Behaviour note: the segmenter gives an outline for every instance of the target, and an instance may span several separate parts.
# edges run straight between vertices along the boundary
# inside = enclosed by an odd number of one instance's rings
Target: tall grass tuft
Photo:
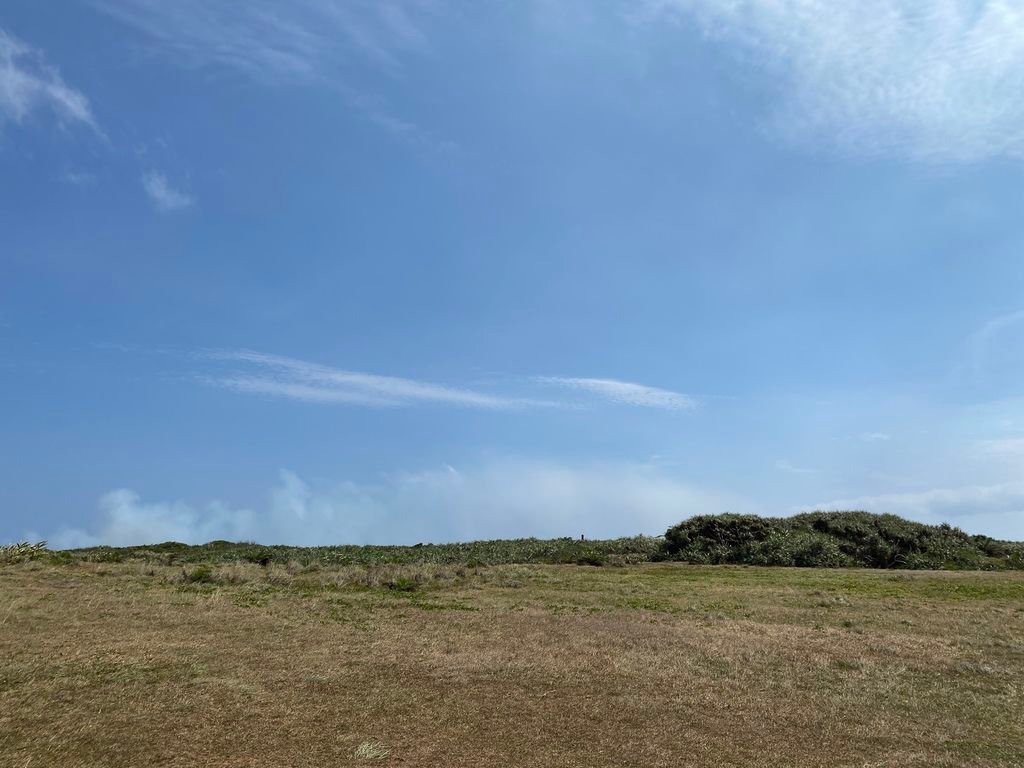
[[[360,744],[354,751],[354,756],[359,759],[376,760],[382,760],[386,758],[390,755],[390,750],[379,742],[375,741],[368,741]]]
[[[32,560],[37,559],[49,553],[46,541],[41,541],[33,544],[27,541],[0,546],[0,564],[16,563],[26,560]]]

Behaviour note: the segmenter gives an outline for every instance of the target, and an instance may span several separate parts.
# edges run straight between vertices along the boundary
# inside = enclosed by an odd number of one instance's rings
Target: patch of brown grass
[[[35,562],[0,567],[0,738],[0,766],[323,766],[367,764],[429,766],[1016,766],[1024,764],[1024,573],[924,573],[648,566],[605,569],[568,566],[319,568],[245,564],[211,567],[209,578],[194,580],[179,566],[109,564],[50,567]]]

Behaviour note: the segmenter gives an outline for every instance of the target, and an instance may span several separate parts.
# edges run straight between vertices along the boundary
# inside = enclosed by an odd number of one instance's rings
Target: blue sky
[[[86,0],[56,4],[7,0],[0,20],[0,539],[46,538],[58,546],[223,538],[302,543],[434,541],[505,536],[657,534],[686,515],[732,511],[777,515],[815,508],[864,508],[1024,540],[1024,228],[1021,217],[1024,159],[1024,13],[1013,2],[876,0],[675,0],[371,1]]]

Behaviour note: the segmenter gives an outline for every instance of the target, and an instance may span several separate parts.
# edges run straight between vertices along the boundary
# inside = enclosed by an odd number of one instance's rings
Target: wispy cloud
[[[969,526],[972,533],[985,533],[999,537],[1024,540],[1024,483],[1013,482],[1001,484],[929,489],[916,492],[896,493],[840,499],[803,507],[800,509],[845,510],[854,509],[896,514],[923,522],[934,524],[945,522]]]
[[[287,19],[274,9],[276,4],[256,2],[243,5],[227,2],[203,2],[199,0],[180,0],[174,3],[165,3],[158,0],[96,0],[96,7],[147,36],[173,55],[177,63],[196,68],[217,64],[259,79],[288,80],[313,77],[325,41],[322,35],[307,28],[306,24]],[[300,10],[305,4],[294,5]]]
[[[865,432],[860,435],[860,440],[864,442],[886,442],[892,439],[888,433],[880,432]]]
[[[0,27],[0,124],[6,121],[21,122],[36,110],[48,109],[63,121],[83,124],[100,133],[87,97],[80,91],[66,84],[56,67],[49,64],[42,52],[26,44]]]
[[[967,338],[967,359],[965,365],[960,366],[957,373],[967,373],[972,384],[983,384],[993,373],[993,361],[997,362],[1004,372],[1007,366],[1019,363],[1023,357],[1020,351],[1020,343],[1021,333],[1024,328],[1024,310],[1017,310],[998,315],[985,322]]]
[[[1016,459],[1024,459],[1024,438],[1016,437],[1011,438],[1004,438],[986,439],[978,441],[975,445],[976,449],[981,455],[988,456],[995,456],[1008,457]]]
[[[151,171],[144,174],[142,178],[142,184],[145,191],[158,210],[165,212],[171,212],[181,210],[192,206],[195,201],[193,197],[171,186],[164,174],[156,171]]]
[[[791,474],[799,474],[803,475],[810,474],[816,474],[817,470],[809,468],[797,466],[786,460],[779,460],[774,463],[777,470]]]
[[[696,401],[687,395],[636,383],[612,379],[555,377],[535,377],[536,382],[587,392],[615,402],[637,406],[676,410],[690,409],[696,406]]]
[[[897,154],[928,161],[970,161],[1002,156],[1024,157],[1024,91],[1019,87],[1024,75],[1024,7],[1009,0],[946,0],[928,3],[917,0],[859,0],[855,3],[817,0],[647,0],[647,17],[684,19],[697,22],[709,38],[738,46],[756,65],[769,68],[780,84],[781,92],[773,118],[773,128],[794,142],[827,143],[854,154]]]
[[[994,317],[987,321],[971,335],[971,343],[976,344],[983,345],[1002,332],[1019,324],[1024,321],[1024,310],[1014,310]]]
[[[266,395],[314,403],[330,403],[379,407],[397,407],[434,404],[490,410],[501,410],[537,407],[578,408],[581,404],[576,400],[555,400],[537,397],[490,393],[471,388],[336,368],[290,357],[249,350],[207,350],[196,354],[196,358],[218,364],[219,370],[199,372],[195,377],[204,383],[241,393]],[[532,377],[524,381],[548,390],[553,386],[594,395],[610,403],[673,410],[694,408],[695,402],[686,395],[635,383],[606,379],[587,379],[556,377]],[[522,389],[523,379],[511,379],[506,383]]]
[[[334,76],[357,56],[387,68],[398,68],[404,55],[424,51],[427,39],[421,28],[422,20],[430,15],[434,4],[423,0],[354,0],[342,3],[335,0],[301,0],[286,4],[265,0],[256,0],[242,4],[226,0],[179,0],[171,4],[157,0],[93,0],[96,7],[129,26],[139,30],[175,56],[178,62],[191,67],[217,66],[242,73],[254,79],[273,83],[320,80]]]
[[[362,391],[284,380],[254,376],[227,376],[225,377],[200,377],[201,380],[216,386],[242,393],[272,396],[313,403],[327,403],[357,405],[377,407],[393,407],[410,404],[409,402],[383,396],[378,396],[369,391]]]
[[[1004,437],[978,440],[973,443],[968,458],[974,460],[987,469],[1003,470],[1008,477],[1020,477],[1024,466],[1024,437]]]
[[[689,515],[724,510],[755,511],[748,502],[736,497],[695,488],[651,466],[624,463],[570,464],[508,459],[462,469],[445,466],[421,472],[389,474],[376,482],[344,482],[315,488],[293,472],[282,471],[278,483],[270,490],[268,506],[258,511],[237,508],[215,501],[198,507],[184,502],[148,502],[129,489],[114,490],[100,498],[98,517],[90,527],[62,529],[47,537],[53,546],[64,548],[99,544],[134,545],[172,540],[193,543],[221,539],[296,544],[371,543],[411,543],[531,536],[549,537],[585,535],[595,537],[662,533],[668,526]]]
[[[398,138],[439,151],[451,151],[457,147],[395,114],[381,98],[354,87],[351,71],[357,67],[387,77],[400,77],[410,58],[424,55],[429,48],[423,25],[436,12],[433,0],[300,0],[290,3],[256,0],[240,4],[231,0],[92,0],[97,8],[137,31],[180,66],[234,72],[267,86],[314,84],[328,86],[353,110]]]
[[[90,186],[96,182],[96,175],[92,173],[81,171],[68,171],[60,178],[65,182],[74,186],[81,187]]]
[[[552,404],[543,401],[486,394],[475,390],[408,379],[333,368],[292,358],[245,350],[204,352],[207,358],[248,365],[249,372],[230,372],[226,375],[204,376],[205,381],[236,391],[270,395],[311,402],[338,403],[384,407],[394,407],[429,403],[495,410]]]

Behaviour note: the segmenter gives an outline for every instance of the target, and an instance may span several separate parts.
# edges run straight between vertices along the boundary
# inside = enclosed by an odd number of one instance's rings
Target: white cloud
[[[977,441],[976,446],[977,451],[983,456],[990,457],[1000,457],[1016,459],[1024,459],[1024,438],[997,438]]]
[[[647,0],[648,15],[696,20],[709,38],[736,45],[779,80],[781,92],[773,119],[773,127],[793,142],[822,141],[856,154],[900,154],[927,161],[972,161],[992,157],[1024,155],[1024,28],[1024,6],[1010,0],[858,0],[852,3],[829,0]]]
[[[256,370],[258,374],[231,372],[225,375],[200,377],[203,381],[237,391],[270,395],[312,402],[339,403],[373,406],[404,406],[419,403],[431,403],[494,410],[536,406],[556,405],[547,401],[491,395],[473,390],[395,377],[338,369],[287,357],[244,350],[206,352],[204,357],[247,365]]]
[[[374,395],[371,391],[346,390],[289,381],[285,381],[249,376],[229,376],[221,378],[201,377],[201,380],[216,386],[242,393],[267,395],[313,403],[326,403],[358,405],[380,407],[393,407],[403,405],[407,402],[387,397]]]
[[[585,391],[616,402],[637,406],[659,408],[669,410],[680,410],[693,408],[696,404],[694,399],[684,394],[635,383],[611,379],[555,377],[535,377],[538,382],[572,389]]]
[[[970,340],[972,345],[978,344],[983,345],[1005,330],[1011,328],[1024,321],[1024,310],[1017,310],[997,316],[984,323],[976,332],[971,335]]]
[[[204,542],[216,538],[243,539],[245,531],[251,527],[254,516],[245,510],[232,510],[217,502],[211,503],[200,511],[182,502],[145,503],[133,490],[117,489],[106,494],[99,499],[100,524],[93,532],[80,529],[63,528],[49,541],[54,548],[68,548],[101,545],[124,545],[170,541]]]
[[[865,432],[860,435],[860,439],[865,442],[886,442],[891,440],[891,435],[881,432]]]
[[[74,186],[83,187],[90,186],[96,182],[96,175],[88,172],[80,171],[67,171],[62,177],[63,181]]]
[[[966,371],[969,375],[970,382],[974,384],[983,384],[990,379],[998,379],[1000,374],[1016,378],[1010,371],[1019,366],[1022,359],[1020,339],[1024,323],[1024,310],[1017,310],[994,317],[987,321],[967,338],[967,352]]]
[[[809,468],[796,466],[786,460],[778,460],[775,464],[776,468],[780,471],[792,474],[816,474],[817,470]]]
[[[1004,539],[1024,540],[1024,483],[1015,482],[1001,484],[932,489],[919,492],[884,494],[835,500],[801,508],[828,510],[863,510],[881,513],[891,513],[929,524],[949,523],[963,528],[969,533],[982,533]]]
[[[1016,478],[1021,476],[1024,471],[1024,438],[1018,437],[1008,437],[1004,438],[984,439],[974,442],[967,458],[975,461],[978,466],[1006,477]]]
[[[43,54],[24,43],[0,28],[0,122],[9,121],[20,123],[36,110],[49,109],[62,121],[82,123],[99,132],[87,98],[83,93],[67,85],[56,68],[47,63]]]
[[[170,212],[181,210],[192,206],[195,202],[193,197],[181,191],[174,189],[162,173],[154,171],[150,171],[143,175],[142,180],[143,188],[159,211]]]
[[[393,474],[376,483],[343,482],[330,487],[315,488],[290,471],[282,471],[265,511],[235,510],[217,501],[199,509],[182,502],[143,502],[137,494],[123,488],[101,498],[98,521],[87,529],[62,529],[49,538],[52,546],[62,548],[100,544],[131,545],[173,540],[197,544],[218,538],[296,544],[437,542],[530,536],[547,537],[586,535],[590,538],[662,533],[668,526],[690,515],[730,510],[753,511],[743,500],[691,487],[650,466],[617,463],[575,466],[529,461],[505,460],[462,471],[446,466],[429,472]]]
[[[204,383],[243,393],[268,395],[309,402],[348,404],[378,407],[395,407],[419,404],[438,404],[492,410],[499,410],[529,407],[575,407],[574,403],[485,393],[472,389],[402,378],[334,368],[293,358],[246,350],[219,350],[200,353],[202,358],[236,364],[235,368],[213,375],[202,375],[197,378]],[[553,377],[533,377],[530,382],[590,393],[615,403],[671,410],[689,409],[695,406],[695,401],[683,394],[618,380]]]

